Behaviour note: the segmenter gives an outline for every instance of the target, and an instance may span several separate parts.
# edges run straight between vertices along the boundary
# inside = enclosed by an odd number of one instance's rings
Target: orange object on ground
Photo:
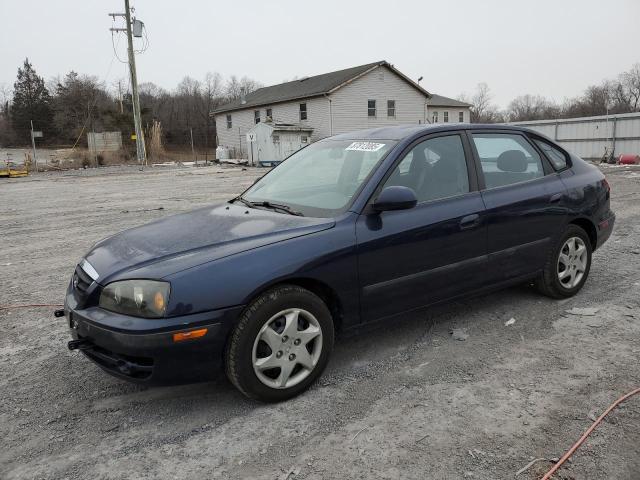
[[[614,409],[622,402],[635,395],[640,393],[640,388],[638,388],[621,397],[608,407],[605,411],[585,432],[581,437],[564,455],[544,476],[541,480],[549,480],[554,473],[565,463],[582,444],[602,420]]]

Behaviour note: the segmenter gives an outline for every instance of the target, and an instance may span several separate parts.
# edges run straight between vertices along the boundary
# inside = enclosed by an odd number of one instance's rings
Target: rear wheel
[[[558,243],[549,253],[543,271],[537,281],[537,286],[542,293],[554,298],[565,298],[575,295],[582,287],[586,281],[590,270],[592,254],[591,244],[587,233],[581,228],[575,225],[569,225]]]
[[[326,365],[333,346],[334,332],[332,319],[328,308],[320,298],[311,292],[300,287],[285,285],[266,292],[249,305],[242,315],[229,340],[226,352],[226,372],[231,382],[248,397],[271,402],[288,399],[304,391],[319,377]]]

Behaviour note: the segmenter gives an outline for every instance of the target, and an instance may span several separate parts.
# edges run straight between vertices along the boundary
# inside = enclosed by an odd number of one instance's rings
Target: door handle
[[[477,214],[472,214],[464,217],[460,220],[460,229],[463,230],[473,228],[479,225],[480,223],[480,216]]]
[[[558,193],[551,195],[549,199],[549,203],[556,203],[560,201],[562,197],[562,193]]]

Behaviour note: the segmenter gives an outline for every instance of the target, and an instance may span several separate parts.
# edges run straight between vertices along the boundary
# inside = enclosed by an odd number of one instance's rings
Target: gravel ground
[[[595,254],[590,277],[584,289],[575,297],[560,302],[540,296],[526,285],[490,295],[458,302],[397,319],[381,328],[341,335],[326,373],[310,391],[289,402],[268,406],[244,399],[225,379],[185,386],[149,388],[128,384],[110,377],[79,354],[67,351],[68,332],[64,320],[52,318],[52,308],[0,310],[3,334],[0,338],[0,479],[241,478],[276,479],[370,478],[509,479],[532,459],[559,457],[595,419],[618,396],[640,385],[640,168],[603,167],[610,181],[617,224],[611,240]],[[61,302],[74,265],[95,241],[128,227],[228,198],[250,184],[263,171],[228,167],[186,168],[157,167],[140,173],[134,166],[36,175],[22,179],[0,180],[1,233],[0,268],[0,304]],[[640,396],[615,409],[556,478],[575,479],[640,479]],[[541,460],[517,479],[537,479],[551,464]],[[596,316],[569,315],[565,312],[574,307],[598,307]],[[451,329],[466,329],[466,341],[453,339]]]

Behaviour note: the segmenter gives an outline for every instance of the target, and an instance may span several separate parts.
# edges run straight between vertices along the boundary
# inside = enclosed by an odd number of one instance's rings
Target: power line
[[[114,43],[114,33],[112,30],[111,35],[111,41],[114,54],[115,58],[117,58],[121,63],[126,64],[128,63],[128,60],[121,60],[117,52],[117,43]],[[118,35],[118,41],[116,42],[120,43],[119,42],[120,37]]]

